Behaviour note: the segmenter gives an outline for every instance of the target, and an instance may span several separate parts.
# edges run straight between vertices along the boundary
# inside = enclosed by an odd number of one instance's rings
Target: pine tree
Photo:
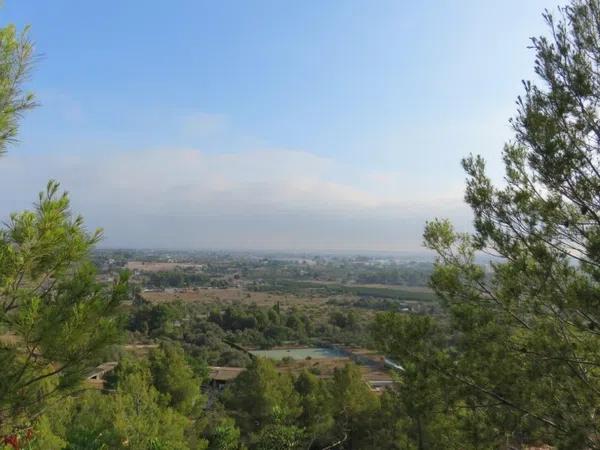
[[[97,283],[95,270],[89,259],[90,248],[102,237],[100,230],[90,235],[86,232],[81,217],[71,217],[68,195],[59,193],[59,184],[50,182],[46,191],[42,193],[34,210],[13,214],[5,228],[0,230],[0,363],[3,372],[0,378],[0,431],[9,431],[12,426],[25,425],[39,414],[49,402],[54,401],[78,387],[85,372],[96,364],[99,353],[107,346],[118,341],[120,330],[117,305],[128,295],[127,275],[123,274],[111,287]]]
[[[0,29],[0,155],[6,152],[7,146],[15,141],[17,135],[19,120],[22,114],[35,106],[33,94],[23,91],[23,84],[29,74],[33,60],[33,46],[28,37],[28,28],[19,33],[14,25],[9,25]]]
[[[438,253],[432,284],[447,306],[451,321],[453,366],[442,370],[445,379],[461,386],[464,402],[474,410],[478,404],[476,425],[491,423],[486,432],[489,438],[495,426],[498,441],[506,440],[517,445],[537,439],[556,444],[563,448],[599,448],[600,422],[597,409],[600,402],[600,125],[600,2],[596,0],[574,0],[555,17],[545,12],[551,36],[532,39],[536,56],[535,69],[539,82],[524,82],[524,95],[517,100],[518,112],[512,123],[516,136],[503,150],[506,184],[497,188],[486,174],[484,160],[478,156],[468,157],[462,162],[468,176],[466,198],[474,213],[474,233],[457,233],[447,220],[435,220],[428,224],[424,235],[427,246]],[[490,254],[491,276],[475,259],[482,253]]]

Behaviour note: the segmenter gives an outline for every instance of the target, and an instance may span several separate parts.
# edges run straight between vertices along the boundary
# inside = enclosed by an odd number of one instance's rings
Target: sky
[[[549,0],[446,0],[216,1],[181,0],[163,1],[133,0],[77,1],[6,0],[0,10],[0,24],[30,25],[37,57],[27,88],[35,92],[40,107],[24,116],[18,142],[0,162],[0,217],[30,207],[49,179],[57,179],[70,194],[74,212],[84,215],[88,228],[104,228],[103,247],[323,251],[415,251],[421,249],[424,223],[436,217],[450,217],[459,229],[469,230],[471,215],[463,200],[465,178],[459,160],[470,153],[483,154],[494,179],[502,179],[501,150],[512,134],[507,120],[514,115],[522,79],[533,79],[533,55],[528,39],[547,32],[540,13],[557,5]]]

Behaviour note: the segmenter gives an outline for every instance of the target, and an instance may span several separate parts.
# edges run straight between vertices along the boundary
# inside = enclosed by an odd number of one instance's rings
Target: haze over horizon
[[[0,189],[11,194],[0,198],[0,215],[28,208],[51,176],[71,193],[74,211],[83,215],[89,228],[104,227],[106,247],[206,248],[323,251],[419,251],[424,222],[435,217],[449,217],[458,227],[469,228],[470,214],[462,199],[465,178],[459,160],[470,152],[485,155],[492,175],[501,179],[500,151],[512,134],[507,121],[515,112],[514,100],[522,92],[521,79],[533,78],[529,36],[546,33],[540,11],[556,4],[543,0],[494,2],[460,1],[453,5],[437,2],[345,1],[286,4],[282,2],[165,2],[148,7],[147,1],[103,2],[101,7],[73,0],[48,3],[7,1],[0,11],[3,23],[29,24],[39,57],[29,85],[42,105],[24,118],[18,146],[0,159]]]

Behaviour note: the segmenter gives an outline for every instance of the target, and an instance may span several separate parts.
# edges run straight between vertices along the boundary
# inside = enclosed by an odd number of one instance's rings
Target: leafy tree
[[[278,373],[273,363],[269,360],[262,358],[255,358],[249,366],[247,370],[240,374],[224,396],[224,400],[227,407],[235,412],[238,425],[245,431],[250,431],[262,428],[266,425],[277,422],[283,424],[291,423],[299,416],[300,410],[298,394],[295,392],[291,377]]]
[[[160,400],[159,393],[151,384],[151,377],[147,370],[141,369],[120,380],[117,386],[117,396],[109,400],[115,403],[112,423],[121,438],[122,445],[128,448],[145,449],[149,448],[164,449],[188,449],[184,433],[189,421],[172,409],[163,407]]]
[[[59,449],[67,447],[67,442],[56,433],[54,431],[48,418],[45,414],[37,420],[35,424],[35,429],[31,428],[32,432],[32,438],[29,444],[29,449]]]
[[[53,425],[57,434],[62,435],[68,444],[67,448],[75,450],[86,450],[110,448],[119,448],[124,440],[120,437],[118,432],[114,427],[113,396],[108,397],[97,391],[90,391],[76,398],[72,398],[63,406],[64,410],[53,409],[46,416]],[[61,416],[65,410],[68,417],[62,431],[55,423],[62,420]]]
[[[172,305],[166,304],[156,304],[154,305],[146,303],[137,306],[134,312],[130,317],[128,328],[133,331],[139,331],[154,336],[167,335],[172,332],[172,322],[178,317],[178,313]]]
[[[375,442],[387,441],[387,447],[394,448],[427,449],[470,448],[470,443],[476,443],[472,448],[484,448],[488,441],[481,435],[473,436],[472,440],[464,437],[461,430],[467,424],[460,421],[464,414],[464,403],[460,394],[446,378],[445,373],[452,370],[452,362],[446,349],[443,337],[443,330],[431,316],[410,316],[391,313],[377,315],[373,326],[375,337],[380,348],[395,361],[403,361],[402,370],[396,373],[398,379],[393,388],[384,394],[379,419],[374,428],[379,431],[375,433]]]
[[[236,427],[234,420],[229,418],[223,418],[210,432],[208,436],[209,440],[209,450],[235,450],[239,448],[240,435],[240,431],[238,427]]]
[[[116,381],[116,388],[113,393],[105,394],[91,391],[80,398],[74,399],[69,421],[66,424],[64,433],[69,449],[139,449],[172,450],[190,448],[184,432],[191,425],[190,421],[170,407],[165,407],[159,393],[153,385],[150,371],[144,363],[130,359],[126,359]]]
[[[288,425],[281,423],[272,423],[265,426],[252,436],[252,444],[251,448],[257,450],[294,450],[302,448],[303,436],[303,430],[294,425]]]
[[[378,410],[378,399],[363,379],[359,367],[354,364],[347,364],[343,369],[335,369],[330,388],[332,396],[332,403],[337,433],[343,440],[348,442],[350,448],[361,448],[360,442],[370,430],[365,426],[369,417]]]
[[[358,319],[354,311],[350,310],[345,314],[341,311],[335,311],[331,313],[330,318],[330,323],[338,327],[345,329],[347,328],[352,330],[357,327]]]
[[[191,368],[188,364],[182,349],[177,345],[163,342],[158,349],[153,350],[149,356],[149,365],[152,376],[153,384],[157,390],[167,397],[169,405],[179,412],[185,415],[189,415],[193,409],[198,409],[202,404],[202,398],[200,392],[200,381],[194,374]]]
[[[111,288],[97,283],[95,271],[88,259],[91,247],[101,238],[100,230],[90,235],[86,232],[81,217],[72,217],[67,194],[59,194],[57,182],[49,182],[46,192],[41,194],[34,210],[11,215],[10,220],[0,232],[0,356],[2,371],[0,379],[0,431],[18,425],[24,425],[41,411],[47,402],[76,388],[83,377],[84,372],[97,363],[96,357],[107,345],[117,342],[120,328],[117,313],[118,304],[127,296],[127,275],[123,274]]]
[[[598,117],[600,101],[600,2],[596,0],[575,0],[559,11],[558,19],[546,12],[545,17],[550,29],[550,36],[532,39],[536,55],[535,70],[542,83],[524,82],[525,94],[519,98],[517,115],[512,122],[516,138],[504,148],[505,185],[497,188],[486,174],[483,158],[472,156],[462,162],[468,176],[466,198],[474,213],[474,233],[457,233],[448,221],[436,220],[426,226],[425,243],[439,254],[431,284],[444,300],[451,318],[454,367],[445,371],[446,378],[462,387],[464,400],[472,406],[479,405],[477,423],[493,423],[512,445],[518,446],[540,437],[563,448],[600,448],[597,437],[600,430],[597,407],[600,401],[600,217],[600,122]],[[477,252],[491,253],[490,276],[476,262]]]
[[[298,424],[305,428],[309,443],[316,444],[323,444],[322,447],[333,440],[331,435],[333,431],[334,423],[333,412],[333,399],[326,383],[307,371],[303,371],[298,377],[295,382],[295,389],[300,395],[300,402],[302,409],[302,413],[298,420]]]

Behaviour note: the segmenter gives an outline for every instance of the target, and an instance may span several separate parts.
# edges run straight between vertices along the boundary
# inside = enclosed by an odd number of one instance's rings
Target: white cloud
[[[419,249],[424,221],[435,216],[450,215],[462,220],[467,217],[459,196],[439,199],[413,191],[402,192],[403,186],[394,186],[393,173],[372,174],[352,184],[335,182],[331,176],[344,169],[333,160],[305,152],[278,149],[221,154],[211,154],[191,149],[155,149],[155,150],[97,153],[26,155],[12,152],[0,161],[0,190],[14,194],[0,199],[0,214],[5,218],[10,211],[27,207],[50,177],[57,179],[71,193],[74,209],[84,215],[91,226],[103,226],[107,237],[106,244],[116,246],[217,248],[375,249],[382,250]],[[387,189],[374,189],[373,179],[385,185]]]

